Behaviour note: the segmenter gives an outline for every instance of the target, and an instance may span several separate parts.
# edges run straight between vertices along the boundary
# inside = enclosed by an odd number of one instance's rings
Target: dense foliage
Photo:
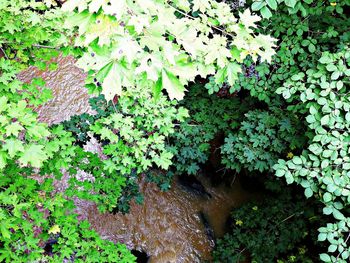
[[[169,189],[172,174],[196,174],[215,157],[220,156],[214,168],[228,171],[275,175],[286,179],[287,184],[295,182],[303,187],[306,198],[316,197],[324,204],[323,213],[329,222],[319,229],[318,241],[328,241],[328,251],[321,252],[320,259],[326,262],[347,262],[349,258],[350,217],[349,212],[349,133],[350,113],[349,90],[350,60],[349,1],[277,0],[233,1],[197,0],[158,1],[154,0],[71,0],[63,1],[3,0],[0,4],[0,229],[0,262],[23,262],[35,260],[105,262],[131,262],[135,260],[124,245],[102,240],[85,221],[79,222],[74,212],[73,197],[95,202],[101,212],[127,212],[132,198],[141,203],[143,198],[138,192],[137,182],[142,175],[158,183],[163,190]],[[308,200],[297,200],[286,192],[278,198],[273,196],[258,204],[249,203],[232,211],[234,226],[229,234],[219,242],[214,254],[218,261],[235,261],[245,250],[257,263],[276,259],[292,263],[294,259],[282,260],[291,255],[304,262],[308,262],[303,244],[310,217],[305,207]],[[89,101],[96,114],[83,114],[53,126],[38,122],[34,109],[48,101],[53,96],[42,79],[34,79],[29,83],[21,83],[16,74],[32,65],[42,70],[56,70],[56,64],[49,61],[59,54],[76,56],[78,64],[87,74],[86,87],[94,97]],[[90,140],[98,140],[102,153],[87,152],[83,146]],[[68,176],[67,187],[60,192],[52,183]]]
[[[291,191],[281,184],[278,184],[273,186],[279,189],[278,193],[270,194],[259,201],[252,201],[245,204],[241,207],[232,210],[230,219],[229,232],[222,238],[217,240],[216,248],[213,253],[214,262],[242,262],[249,254],[249,262],[276,262],[281,263],[286,262],[315,262],[317,257],[312,250],[313,228],[320,219],[317,215],[317,207],[314,203],[305,201],[299,196],[295,196]]]

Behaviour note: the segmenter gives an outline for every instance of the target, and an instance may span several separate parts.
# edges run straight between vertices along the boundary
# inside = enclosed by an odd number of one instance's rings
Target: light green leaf
[[[105,97],[106,100],[109,101],[113,100],[114,96],[117,95],[121,95],[122,91],[121,78],[122,73],[119,68],[119,65],[115,63],[112,63],[110,68],[103,81],[102,86],[102,92],[101,92]]]
[[[289,7],[294,8],[297,2],[297,0],[285,0],[285,4]]]
[[[276,10],[277,8],[277,4],[276,0],[266,0],[267,3],[271,9]]]
[[[13,158],[18,152],[22,152],[24,151],[23,142],[17,139],[9,139],[5,141],[5,145],[3,147],[4,150],[7,150],[10,157],[11,158]]]
[[[227,69],[227,74],[228,82],[232,87],[235,83],[235,82],[238,78],[238,72],[239,74],[242,70],[240,65],[234,62],[228,64]]]
[[[332,199],[332,195],[330,193],[326,192],[323,196],[324,203],[325,201],[326,203],[331,201]]]
[[[7,154],[5,152],[1,151],[0,152],[0,170],[4,168],[5,168],[5,167],[7,163]]]
[[[272,14],[270,10],[267,6],[264,6],[261,10],[261,14],[264,18],[268,19],[272,17]]]
[[[256,11],[260,10],[264,5],[265,7],[265,2],[261,0],[262,1],[257,1],[253,3],[251,7],[252,9],[252,11]]]
[[[23,128],[19,123],[20,122],[15,122],[5,127],[7,137],[8,136],[13,135],[17,137],[20,131],[24,129]]]
[[[162,73],[162,85],[167,91],[170,99],[172,100],[174,99],[179,100],[183,99],[183,98],[185,94],[185,89],[184,87],[176,76],[175,77],[172,73],[165,70],[163,70]]]
[[[312,196],[313,194],[313,192],[311,188],[306,188],[304,191],[305,196],[308,198]]]
[[[30,145],[26,147],[21,158],[19,158],[19,160],[23,165],[27,165],[30,164],[34,167],[36,168],[40,168],[42,164],[47,158],[46,154],[43,150],[44,147],[41,145]]]
[[[330,256],[324,253],[322,254],[320,254],[320,259],[325,262],[331,262],[331,260]]]

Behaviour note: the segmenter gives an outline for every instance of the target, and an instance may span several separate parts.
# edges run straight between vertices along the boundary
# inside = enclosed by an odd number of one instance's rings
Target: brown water
[[[221,236],[224,231],[225,222],[232,208],[241,204],[251,197],[247,192],[243,191],[238,181],[234,183],[232,187],[221,186],[214,188],[205,177],[201,177],[202,183],[212,198],[208,199],[187,191],[177,183],[173,183],[171,190],[166,192],[161,192],[157,186],[142,179],[139,184],[141,191],[144,195],[144,205],[131,204],[130,213],[125,215],[119,214],[100,214],[92,203],[77,200],[77,211],[83,218],[87,218],[93,226],[104,238],[125,243],[131,249],[141,250],[150,255],[150,262],[158,263],[173,262],[202,262],[210,259],[210,253],[213,245],[206,234],[204,226],[198,214],[201,210],[206,214],[216,236]],[[19,75],[23,81],[29,81],[34,77],[42,77],[53,91],[54,98],[45,105],[38,109],[39,119],[50,124],[60,122],[69,118],[70,116],[87,112],[91,112],[88,102],[89,97],[84,87],[85,74],[74,66],[74,60],[70,57],[58,57],[57,61],[59,65],[58,70],[51,72],[42,72],[32,67]],[[97,150],[96,145],[90,144],[86,149]]]
[[[39,77],[43,78],[46,82],[46,87],[52,88],[53,98],[50,102],[36,110],[39,114],[39,121],[46,122],[49,124],[57,123],[69,119],[71,115],[81,114],[85,112],[92,112],[88,102],[89,95],[87,94],[87,90],[84,86],[85,75],[82,70],[74,66],[74,58],[70,57],[64,57],[60,56],[52,60],[53,62],[57,62],[59,66],[58,70],[52,71],[41,71],[35,67],[31,67],[19,74],[19,79],[28,83],[32,78]]]

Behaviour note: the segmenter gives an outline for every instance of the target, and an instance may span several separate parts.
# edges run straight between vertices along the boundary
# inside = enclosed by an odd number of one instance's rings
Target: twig
[[[349,232],[347,237],[345,241],[345,245],[346,244],[350,237],[350,232]],[[338,253],[337,257],[336,258],[336,262],[338,262],[338,259],[341,253]]]
[[[54,49],[58,50],[60,48],[50,46],[37,44],[34,44],[31,46],[39,48]]]
[[[195,17],[192,16],[173,6],[168,3],[166,3],[167,5],[183,15],[191,19],[195,20]],[[233,38],[235,38],[235,36],[233,34],[229,33],[226,31],[216,26],[212,25],[207,25],[209,26]]]
[[[7,55],[1,46],[0,45],[0,49],[1,51],[4,55],[6,59],[9,59]]]

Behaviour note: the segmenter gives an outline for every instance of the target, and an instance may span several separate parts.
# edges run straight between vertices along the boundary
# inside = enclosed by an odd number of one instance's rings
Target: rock
[[[195,194],[199,196],[204,197],[209,199],[212,197],[210,193],[208,193],[203,185],[194,175],[189,175],[185,174],[178,177],[178,181],[183,188],[187,191]]]

